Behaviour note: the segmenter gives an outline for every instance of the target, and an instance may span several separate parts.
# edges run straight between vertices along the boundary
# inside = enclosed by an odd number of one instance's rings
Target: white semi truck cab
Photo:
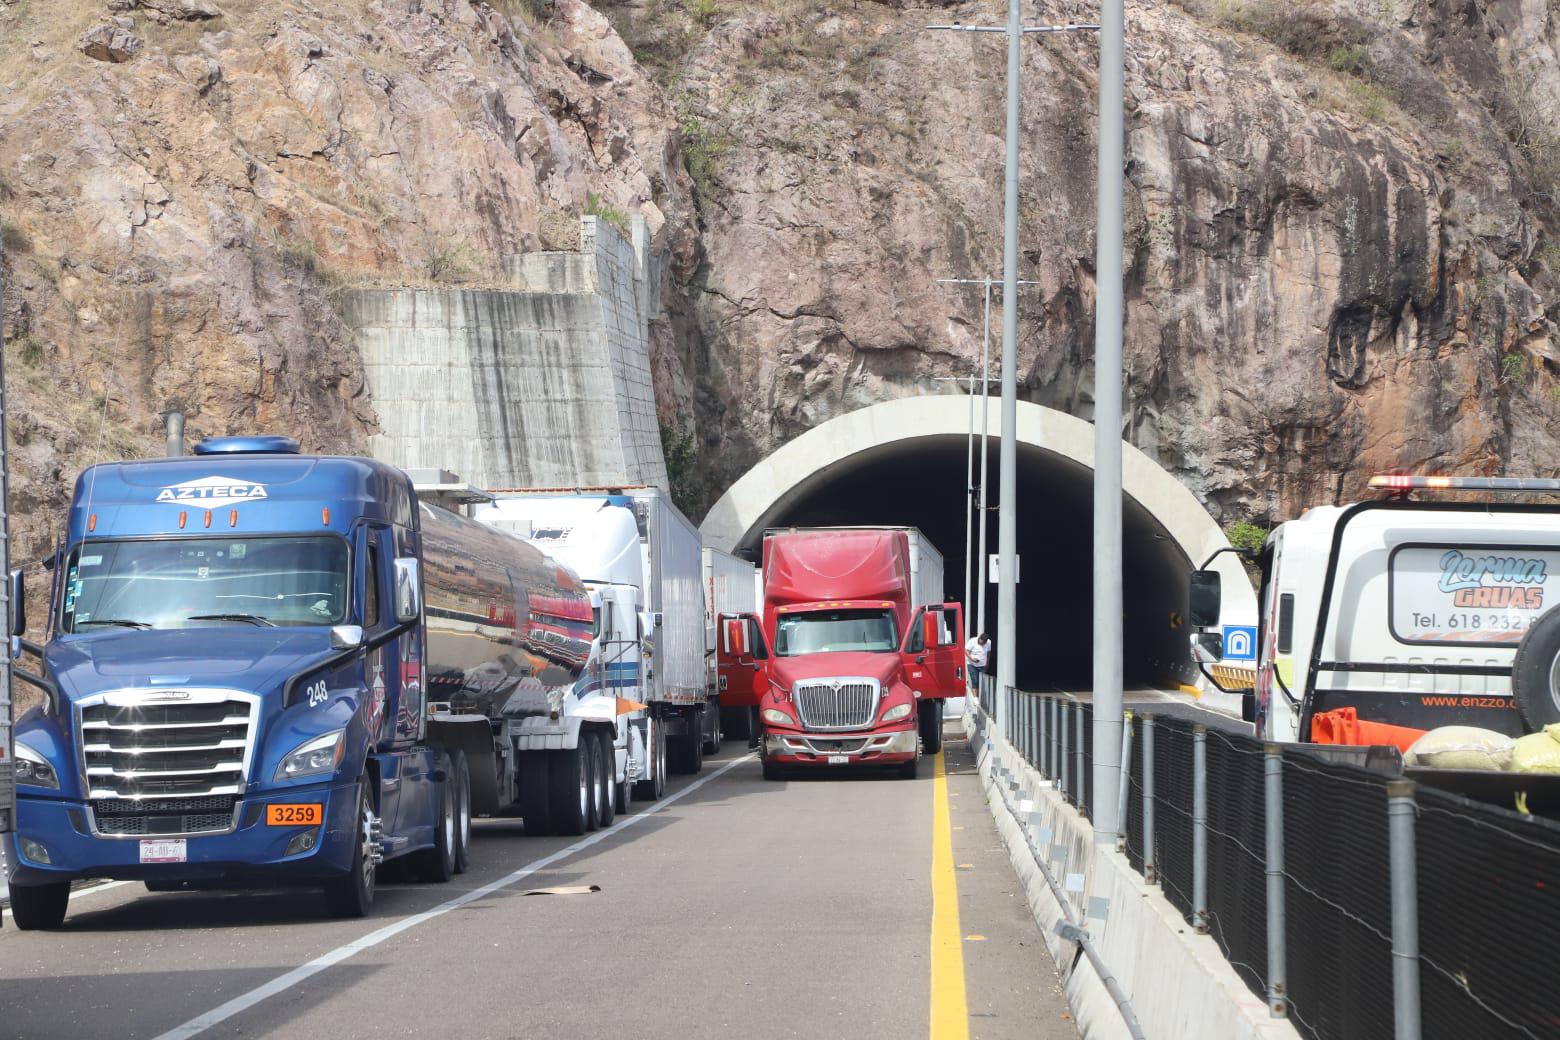
[[[1220,668],[1218,642],[1194,636],[1193,655],[1215,686],[1245,696],[1245,716],[1260,737],[1277,741],[1311,741],[1317,717],[1352,707],[1360,720],[1422,730],[1467,724],[1519,736],[1560,719],[1560,578],[1551,586],[1560,564],[1560,480],[1383,476],[1370,481],[1385,497],[1344,506],[1320,506],[1274,528],[1256,558],[1261,574],[1254,679],[1243,691],[1231,687],[1228,668]],[[1189,620],[1199,631],[1218,624],[1219,575],[1205,566],[1192,574]]]

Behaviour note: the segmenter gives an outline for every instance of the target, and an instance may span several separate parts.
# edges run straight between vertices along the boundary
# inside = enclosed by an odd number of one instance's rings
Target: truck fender
[[[578,747],[582,718],[577,714],[569,714],[555,721],[543,716],[533,716],[522,720],[517,728],[514,739],[517,751],[550,750],[568,750]]]

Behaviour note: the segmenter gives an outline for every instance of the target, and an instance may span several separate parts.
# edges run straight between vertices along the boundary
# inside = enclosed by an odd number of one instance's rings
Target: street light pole
[[[1015,685],[1016,605],[1017,558],[1016,553],[1016,402],[1017,273],[1020,85],[1020,46],[1024,35],[1099,29],[1094,23],[1023,27],[1019,0],[1009,0],[1006,28],[956,24],[932,25],[929,29],[1007,34],[1007,102],[1004,216],[1003,329],[1001,438],[999,462],[998,586],[997,683],[999,696]]]
[[[1102,0],[1099,70],[1099,114],[1097,206],[1094,513],[1093,744],[1092,806],[1096,841],[1113,846],[1122,822],[1117,819],[1123,694],[1122,455],[1123,307],[1124,27],[1123,0]]]
[[[987,567],[988,556],[987,537],[987,489],[989,473],[989,384],[995,381],[990,375],[989,355],[990,316],[992,288],[999,283],[988,276],[978,279],[945,278],[937,280],[939,284],[964,285],[980,285],[983,289],[983,326],[981,362],[982,390],[980,449],[980,478],[978,483],[971,483],[974,512],[979,524],[978,555],[975,561],[976,614],[972,617],[969,612],[970,592],[968,585],[966,591],[966,626],[974,621],[973,633],[986,633]],[[1035,280],[1018,280],[1018,286],[1034,286],[1042,283]],[[973,439],[973,411],[970,434]],[[970,549],[967,537],[967,558]]]

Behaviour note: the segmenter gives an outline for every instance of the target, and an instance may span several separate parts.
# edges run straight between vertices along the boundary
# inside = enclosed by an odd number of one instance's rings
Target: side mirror
[[[929,610],[922,615],[923,646],[928,650],[942,645],[941,640],[940,613]]]
[[[1218,632],[1199,632],[1192,635],[1191,640],[1191,651],[1193,663],[1204,664],[1214,664],[1221,661],[1223,652],[1222,638]]]
[[[417,558],[396,558],[394,562],[395,604],[395,613],[397,621],[403,623],[416,621],[421,613],[422,601]]]
[[[723,652],[729,656],[746,656],[748,651],[747,642],[747,624],[744,618],[727,618],[722,623]]]
[[[353,649],[362,645],[364,641],[364,631],[362,627],[357,625],[338,625],[332,627],[330,631],[331,644],[333,649]]]
[[[23,569],[13,569],[9,576],[9,600],[11,612],[9,634],[15,638],[24,635],[27,627],[25,603],[25,582]]]
[[[1194,628],[1212,628],[1219,624],[1221,601],[1221,576],[1216,570],[1196,570],[1190,576],[1188,620]]]

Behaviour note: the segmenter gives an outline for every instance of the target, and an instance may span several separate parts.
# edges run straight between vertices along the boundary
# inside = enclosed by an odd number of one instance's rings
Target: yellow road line
[[[932,870],[933,906],[930,951],[930,1040],[968,1040],[968,1022],[961,932],[959,923],[958,894],[951,843],[950,815],[944,754],[934,756]]]

